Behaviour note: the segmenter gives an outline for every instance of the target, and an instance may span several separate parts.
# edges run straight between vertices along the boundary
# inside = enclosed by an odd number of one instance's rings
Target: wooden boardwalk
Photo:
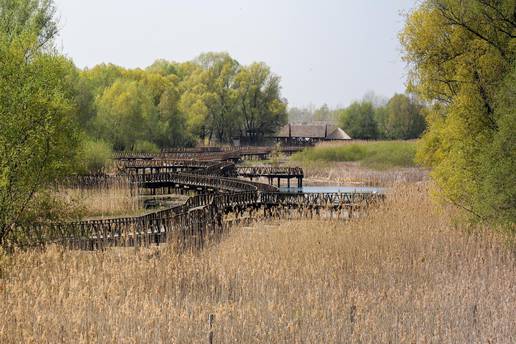
[[[186,159],[205,160],[228,161],[238,162],[239,160],[252,159],[264,160],[270,157],[277,148],[268,146],[244,146],[242,147],[205,147],[164,149],[158,154],[136,153],[116,153],[114,157],[117,160],[155,159]],[[296,146],[283,146],[279,148],[279,152],[283,154],[288,155],[301,151],[304,147]]]
[[[252,179],[260,177],[273,178],[303,178],[303,170],[298,168],[244,167],[235,168],[235,164],[222,161],[206,161],[137,158],[138,159],[120,159],[123,174],[115,176],[100,175],[71,178],[65,182],[76,187],[107,186],[119,183],[125,183],[137,189],[139,194],[168,194],[178,189],[192,191],[198,195],[190,197],[185,204],[138,216],[64,223],[56,223],[35,225],[28,229],[27,242],[39,244],[56,243],[65,245],[71,248],[92,250],[115,246],[144,246],[172,241],[181,249],[194,248],[202,248],[208,238],[212,238],[222,233],[227,226],[243,219],[308,217],[321,216],[340,218],[348,218],[365,209],[371,204],[383,199],[384,195],[368,193],[344,193],[296,194],[279,192],[275,186],[250,180],[225,176],[227,170],[233,168],[240,176]]]
[[[151,159],[139,159],[121,160],[117,161],[117,165],[119,172],[127,174],[153,174],[163,172],[173,172],[177,173],[181,172],[186,173],[195,173],[205,175],[236,176],[235,166],[234,163],[224,161],[181,159],[171,159],[153,158]]]
[[[304,174],[302,169],[298,167],[282,167],[260,166],[248,166],[244,167],[237,167],[236,171],[239,176],[248,178],[252,181],[254,179],[262,177],[267,178],[271,186],[276,178],[277,182],[277,186],[280,187],[282,178],[287,180],[287,185],[290,189],[291,183],[290,184],[291,179],[296,179],[298,188],[300,188],[303,186],[303,182]]]

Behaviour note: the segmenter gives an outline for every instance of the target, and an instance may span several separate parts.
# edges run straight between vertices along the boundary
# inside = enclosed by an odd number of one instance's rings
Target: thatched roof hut
[[[350,140],[351,138],[345,131],[332,124],[322,123],[294,124],[290,123],[281,128],[280,130],[274,137],[278,140],[284,141],[295,140],[320,141],[343,140]]]

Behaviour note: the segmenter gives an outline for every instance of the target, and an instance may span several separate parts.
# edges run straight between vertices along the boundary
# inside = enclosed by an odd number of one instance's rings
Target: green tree
[[[206,92],[201,96],[208,110],[208,124],[209,140],[214,134],[220,142],[229,142],[238,127],[235,122],[236,119],[237,93],[234,87],[235,77],[238,72],[240,66],[238,62],[232,58],[226,53],[206,53],[199,56],[196,61],[202,68],[200,78],[206,87]]]
[[[188,130],[200,139],[202,143],[208,135],[210,125],[208,122],[209,110],[204,98],[206,93],[206,86],[201,83],[197,83],[196,85],[190,88],[181,95],[178,105],[179,111],[184,114],[186,118],[186,122],[185,124]]]
[[[125,70],[112,64],[101,64],[89,69],[78,71],[78,77],[74,85],[75,93],[75,101],[78,107],[77,117],[81,128],[87,132],[89,136],[97,136],[98,128],[95,127],[94,122],[97,115],[96,99],[102,95],[106,88],[112,86],[115,81],[123,77]]]
[[[426,127],[424,118],[422,114],[423,106],[415,99],[402,94],[396,94],[390,99],[385,108],[385,116],[380,126],[378,122],[380,130],[385,138],[394,139],[414,139],[420,137]]]
[[[68,79],[71,63],[53,52],[52,45],[56,24],[52,19],[54,11],[52,1],[32,1],[28,0],[8,1],[0,1],[0,178],[0,243],[5,245],[7,241],[13,242],[22,235],[20,230],[29,218],[34,221],[42,221],[47,219],[40,217],[42,208],[38,207],[38,202],[42,199],[43,191],[49,184],[73,169],[79,139],[75,125],[73,113],[75,108],[70,96]]]
[[[376,139],[378,136],[378,130],[375,118],[375,110],[371,102],[363,101],[361,102],[355,102],[345,109],[341,111],[340,120],[341,126],[353,139]]]
[[[285,102],[280,97],[279,77],[271,73],[270,68],[263,64],[256,64],[246,67],[242,66],[226,53],[205,53],[192,61],[181,63],[158,60],[146,69],[126,69],[110,64],[103,64],[90,69],[71,71],[71,79],[75,80],[71,88],[78,107],[77,120],[89,136],[110,142],[116,150],[124,149],[129,150],[134,149],[136,141],[147,141],[160,147],[193,145],[198,137],[202,141],[215,139],[219,142],[230,142],[233,136],[242,133],[254,132],[260,136],[275,131],[280,124],[285,123]]]
[[[272,74],[269,67],[263,63],[255,63],[247,67],[242,67],[236,77],[236,83],[238,102],[238,114],[244,136],[248,137],[250,142],[254,143],[265,135],[272,133],[287,122],[286,103],[280,97],[280,79],[277,75]]]
[[[176,85],[172,84],[161,94],[159,106],[158,108],[160,116],[160,132],[158,144],[162,147],[170,147],[191,146],[195,141],[192,134],[188,129],[187,119],[184,113],[180,111],[179,106],[180,91]]]
[[[35,41],[31,44],[24,44],[27,55],[45,50],[52,50],[54,46],[54,39],[58,32],[58,26],[55,17],[56,10],[52,0],[0,0],[0,31],[2,34],[2,39],[10,43],[17,41],[19,42],[20,37],[32,36]]]
[[[377,125],[378,133],[378,139],[388,139],[386,126],[387,124],[388,113],[387,106],[385,105],[381,105],[383,106],[375,107],[374,112],[374,119]]]
[[[111,87],[107,88],[104,92],[97,100],[96,104],[98,111],[94,126],[100,131],[98,133],[100,137],[106,139],[113,144],[115,150],[132,150],[137,140],[144,140],[149,136],[150,130],[150,120],[153,111],[155,111],[152,97],[150,93],[141,88],[138,82],[133,80],[124,80],[120,79],[114,83]]]
[[[146,72],[156,73],[164,76],[175,75],[178,73],[178,65],[175,63],[162,59],[158,59],[150,66],[146,68]]]
[[[84,174],[93,174],[106,172],[105,170],[109,167],[113,154],[112,148],[110,144],[103,140],[93,140],[89,138],[84,138],[81,143],[79,153],[79,168],[78,172]]]
[[[432,175],[444,197],[482,219],[514,222],[516,205],[515,171],[516,165],[514,134],[515,109],[514,104],[515,91],[514,87],[516,12],[514,0],[491,1],[483,0],[462,1],[454,0],[428,0],[423,2],[409,16],[400,38],[405,51],[405,60],[410,63],[409,87],[423,99],[433,104],[427,112],[428,129],[423,138],[418,157],[421,162],[432,168]]]
[[[143,140],[137,140],[133,146],[132,151],[136,152],[137,153],[149,153],[156,154],[160,152],[160,151],[159,147],[155,144],[149,141]]]
[[[191,72],[183,81],[181,87],[185,90],[180,101],[180,107],[186,114],[190,128],[197,133],[202,142],[206,137],[210,142],[214,136],[220,142],[229,142],[238,127],[236,111],[238,96],[234,87],[235,77],[239,69],[239,63],[226,53],[204,53],[193,61],[197,66],[186,65]]]

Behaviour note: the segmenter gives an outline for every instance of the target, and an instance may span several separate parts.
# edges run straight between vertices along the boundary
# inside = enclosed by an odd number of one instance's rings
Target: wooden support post
[[[210,331],[209,329],[208,336],[208,344],[213,344],[213,321],[215,320],[215,316],[212,314],[211,313],[208,317],[208,324]]]

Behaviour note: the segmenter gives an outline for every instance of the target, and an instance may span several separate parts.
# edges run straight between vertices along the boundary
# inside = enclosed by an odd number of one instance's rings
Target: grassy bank
[[[308,161],[341,162],[357,162],[366,167],[376,169],[385,169],[397,167],[415,167],[416,142],[412,141],[377,141],[379,142],[356,143],[341,145],[325,145],[306,149],[301,152],[295,154],[292,158],[293,161],[307,162]]]
[[[389,197],[381,209],[370,211],[367,217],[348,222],[284,221],[274,224],[259,224],[251,228],[234,230],[223,242],[196,254],[177,255],[170,247],[161,249],[113,249],[102,252],[68,252],[56,248],[41,252],[20,253],[11,258],[0,281],[0,343],[38,342],[157,342],[202,343],[207,341],[209,314],[215,314],[214,335],[215,343],[285,343],[308,342],[343,343],[347,342],[382,343],[444,342],[453,343],[513,343],[516,336],[516,321],[513,313],[516,308],[516,260],[508,240],[493,231],[478,229],[469,233],[449,220],[455,210],[437,210],[422,187],[411,186],[400,189]]]

